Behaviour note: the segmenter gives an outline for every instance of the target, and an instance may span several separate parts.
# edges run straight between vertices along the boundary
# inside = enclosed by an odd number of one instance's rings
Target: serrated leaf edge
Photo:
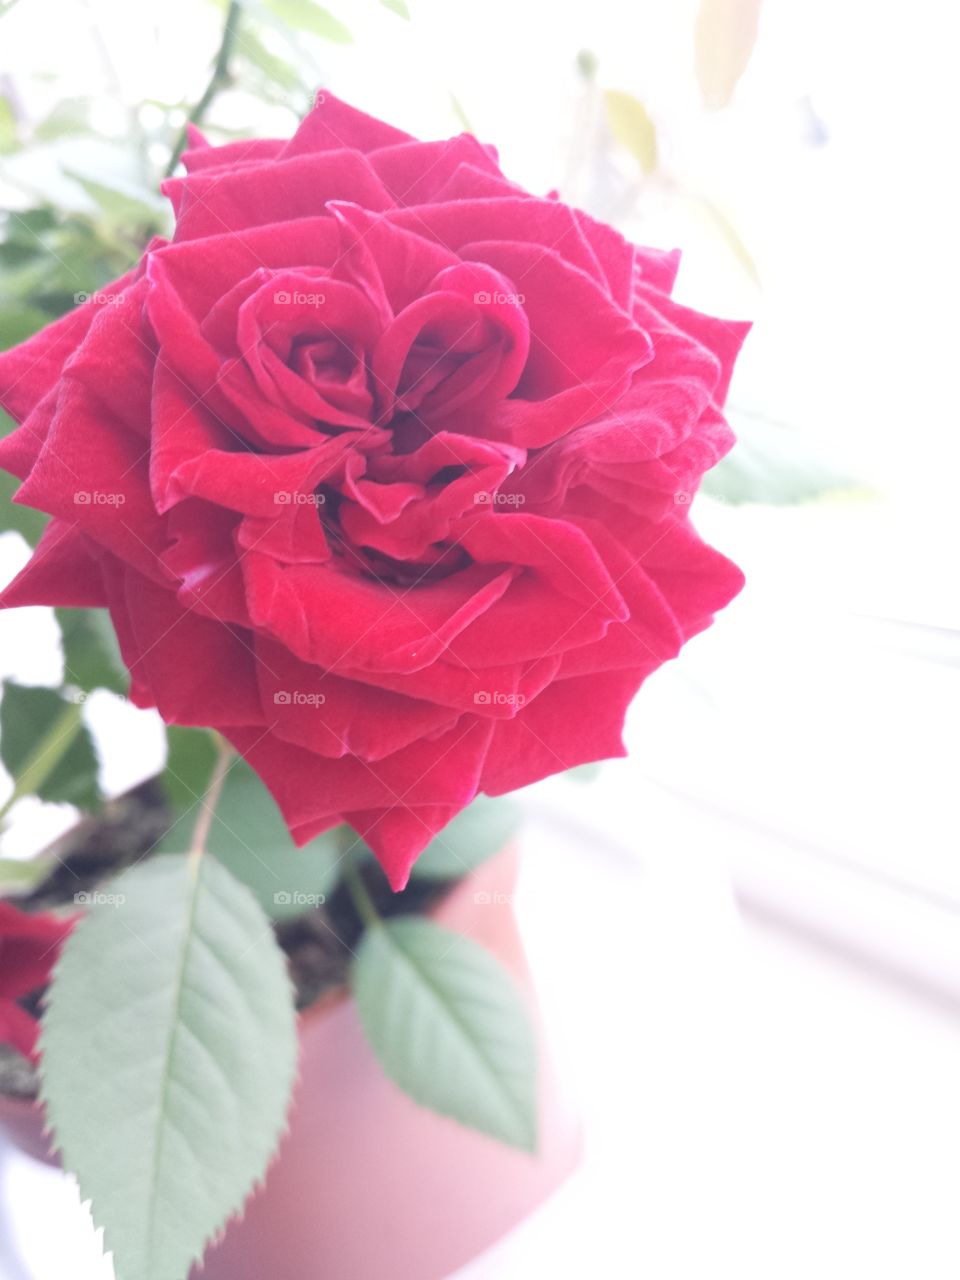
[[[203,1259],[210,1249],[221,1242],[233,1223],[242,1221],[248,1203],[264,1186],[268,1175],[279,1157],[283,1141],[290,1130],[293,1102],[301,1078],[302,1044],[299,1034],[299,1014],[296,1019],[297,1051],[284,1121],[278,1132],[274,1147],[262,1173],[251,1181],[236,1207],[228,1212],[223,1222],[202,1245],[199,1251],[192,1251],[188,1270],[198,1267],[203,1268]],[[57,1144],[55,1122],[51,1116],[55,1109],[45,1091],[46,1080],[42,1068],[44,1044],[43,1021],[38,1044],[41,1065],[40,1086],[36,1103],[41,1106],[45,1120],[41,1135],[48,1140],[48,1151],[76,1181],[81,1201],[88,1209],[94,1227],[102,1233],[102,1249],[104,1256],[112,1253],[107,1225],[99,1218],[93,1198],[85,1195],[80,1177],[64,1163],[62,1148]],[[51,988],[63,963],[64,954],[70,942],[68,938],[51,973]],[[255,895],[221,863],[221,869],[227,874],[256,901]],[[192,918],[198,892],[195,887],[191,896],[190,913]],[[291,1003],[295,1000],[294,987],[288,976],[287,982]],[[85,917],[78,922],[73,933],[85,926]],[[165,1072],[164,1095],[169,1074]],[[184,855],[165,854],[160,857],[175,857]],[[199,875],[194,875],[195,885],[199,883]],[[179,971],[182,976],[185,966],[185,960]],[[256,903],[258,910],[264,910]]]

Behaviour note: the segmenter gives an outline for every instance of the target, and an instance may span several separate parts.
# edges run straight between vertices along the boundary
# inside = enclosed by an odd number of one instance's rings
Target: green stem
[[[356,863],[352,857],[348,855],[344,863],[344,874],[343,878],[359,916],[367,927],[374,927],[382,924],[382,919],[367,889]]]
[[[174,146],[164,176],[169,177],[174,173],[187,142],[189,124],[199,125],[217,96],[230,81],[229,65],[240,22],[242,0],[230,0],[219,48],[210,80],[201,97],[188,115]]]
[[[215,812],[222,790],[225,779],[231,765],[234,753],[232,748],[217,734],[218,755],[205,791],[200,801],[200,809],[194,829],[188,854],[192,862],[197,863],[204,852]]]
[[[26,795],[35,794],[43,785],[75,740],[82,726],[80,704],[74,704],[66,707],[34,750],[14,780],[13,791],[0,808],[0,824],[15,804]]]

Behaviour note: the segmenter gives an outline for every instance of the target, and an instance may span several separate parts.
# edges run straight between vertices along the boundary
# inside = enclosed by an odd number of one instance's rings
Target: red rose
[[[701,541],[689,522],[689,495],[733,440],[719,410],[746,326],[713,320],[669,300],[677,256],[635,247],[610,228],[556,200],[531,197],[502,176],[492,150],[468,136],[424,144],[325,95],[291,140],[209,146],[197,135],[184,159],[188,175],[166,184],[178,218],[173,242],[151,244],[137,270],[0,360],[0,400],[23,425],[2,447],[2,464],[25,480],[17,499],[55,516],[31,563],[5,593],[5,603],[109,607],[132,679],[132,698],[178,724],[215,726],[245,755],[273,792],[298,843],[345,819],[371,844],[397,888],[421,848],[480,791],[496,795],[586,761],[621,754],[624,711],[640,683],[740,589],[739,570]]]
[[[47,985],[61,946],[74,922],[62,920],[51,914],[27,914],[6,901],[0,901],[0,1043],[10,1044],[26,1056],[35,1058],[38,1023],[19,1003],[19,999]]]

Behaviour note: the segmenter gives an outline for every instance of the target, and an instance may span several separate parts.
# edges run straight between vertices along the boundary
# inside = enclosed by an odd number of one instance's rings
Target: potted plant
[[[0,359],[0,401],[18,427],[0,444],[0,464],[22,481],[15,502],[52,517],[1,603],[56,605],[64,634],[62,689],[6,688],[0,713],[0,745],[14,793],[97,805],[82,697],[93,687],[117,688],[171,726],[164,779],[107,810],[33,865],[19,906],[5,904],[0,963],[30,945],[0,982],[21,1090],[30,1099],[32,1053],[52,1148],[90,1201],[121,1280],[183,1280],[206,1253],[206,1275],[309,1277],[335,1252],[338,1275],[440,1278],[528,1212],[576,1162],[577,1135],[544,1053],[512,914],[507,794],[541,777],[622,752],[622,717],[638,686],[740,589],[740,572],[699,538],[690,521],[690,496],[733,440],[720,411],[745,326],[703,317],[670,299],[677,256],[635,247],[579,210],[520,190],[472,135],[425,144],[322,93],[292,139],[210,145],[191,129],[184,175],[165,184],[177,217],[171,240],[153,239],[134,268]],[[4,1105],[21,1129],[37,1121],[22,1099]]]
[[[343,1275],[381,1275],[390,1263],[410,1277],[447,1275],[531,1211],[577,1164],[581,1143],[575,1109],[554,1074],[541,1031],[512,907],[517,856],[506,842],[515,815],[482,803],[461,819],[444,843],[426,851],[408,888],[394,895],[367,856],[346,876],[334,846],[286,881],[293,888],[266,893],[264,881],[246,881],[260,899],[290,973],[297,1009],[297,1077],[284,1135],[261,1186],[204,1257],[204,1277],[304,1276],[328,1266]],[[128,909],[122,878],[110,874],[110,862],[149,858],[155,832],[171,823],[160,778],[109,804],[98,819],[80,824],[41,858],[49,873],[22,898],[0,902],[3,973],[11,985],[0,1008],[0,1026],[8,1047],[0,1056],[0,1122],[20,1147],[38,1159],[55,1160],[38,1095],[36,1042],[38,995],[79,910]],[[282,861],[298,859],[261,783],[236,759],[223,810],[256,837],[256,848]],[[207,853],[244,876],[231,854],[236,839],[214,817]],[[406,991],[391,990],[390,1005],[406,1043],[391,1041],[381,1002],[398,979]],[[487,1050],[497,1037],[514,1057],[512,1090],[505,1069]],[[366,1205],[378,1203],[378,1230],[370,1230]],[[390,1078],[402,1074],[407,1094]],[[431,1092],[442,1081],[445,1099]]]

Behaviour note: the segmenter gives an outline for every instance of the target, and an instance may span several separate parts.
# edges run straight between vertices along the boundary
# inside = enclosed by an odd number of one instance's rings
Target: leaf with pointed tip
[[[485,948],[426,919],[406,915],[371,926],[364,932],[352,968],[353,989],[363,1028],[386,1074],[417,1102],[517,1148],[533,1152],[537,1144],[536,1087],[536,1044],[528,1013],[510,975]]]
[[[268,922],[251,894],[214,858],[175,855],[150,858],[112,882],[69,937],[55,971],[42,1026],[42,1099],[65,1167],[74,1174],[113,1255],[117,1280],[183,1280],[209,1241],[240,1208],[266,1169],[281,1134],[295,1073],[297,1042],[293,996],[283,957]]]

